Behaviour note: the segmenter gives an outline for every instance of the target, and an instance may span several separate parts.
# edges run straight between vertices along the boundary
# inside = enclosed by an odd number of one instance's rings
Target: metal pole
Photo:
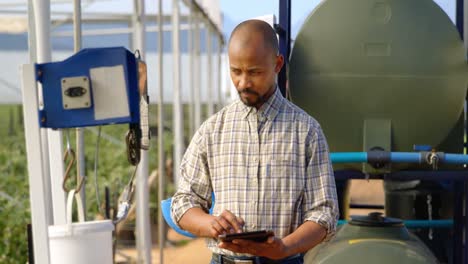
[[[200,23],[198,10],[194,15],[194,21],[195,25],[194,32],[194,63],[199,66],[194,68],[194,81],[193,79],[194,87],[194,125],[196,131],[200,127],[201,123],[201,76],[200,66],[201,62],[200,37],[200,30],[199,23]]]
[[[173,169],[175,186],[178,186],[178,172],[183,153],[184,146],[183,131],[183,116],[181,98],[180,59],[180,54],[179,23],[180,25],[179,16],[180,15],[179,8],[179,0],[173,0],[173,5],[172,9],[173,13],[172,18],[173,31],[172,32],[172,43],[173,47],[172,49],[174,61],[173,64],[173,108],[174,130],[174,152]]]
[[[454,191],[454,234],[453,241],[454,239],[453,256],[453,263],[463,263],[463,221],[463,212],[464,208],[463,201],[463,190],[464,188],[463,181],[459,182],[455,182]]]
[[[32,0],[28,0],[28,49],[29,53],[30,63],[37,61],[36,41],[35,24],[34,12],[32,2]]]
[[[468,182],[465,178],[464,185],[465,185],[464,192],[464,197],[463,201],[465,206],[464,207],[463,216],[464,214],[464,229],[463,244],[464,250],[463,255],[463,259],[466,263],[468,260],[468,242],[467,244],[468,236]],[[461,10],[462,10],[461,15],[463,18],[463,36],[465,51],[465,53],[468,52],[468,0],[463,0]],[[467,100],[465,100],[465,139],[468,134],[468,128],[466,122],[466,104]],[[466,53],[465,58],[466,60]]]
[[[22,89],[23,109],[25,132],[27,161],[29,180],[29,189],[31,213],[33,240],[34,263],[49,263],[50,258],[48,229],[47,208],[48,206],[45,193],[47,189],[46,186],[48,177],[43,173],[45,164],[42,159],[43,157],[41,142],[41,135],[38,123],[37,112],[38,107],[37,98],[38,100],[35,82],[35,69],[33,64],[23,65],[22,72]]]
[[[468,204],[467,201],[468,189],[466,179],[460,184],[456,184],[455,188],[454,215],[454,256],[453,263],[466,263],[468,254],[468,248],[466,245],[466,239],[468,239],[468,217],[467,208]],[[468,21],[465,10],[467,8],[466,0],[456,0],[456,25],[460,35],[464,42],[465,52],[467,51],[468,43],[467,31],[468,31],[467,25]],[[465,101],[465,106],[468,99],[468,95]],[[467,132],[465,130],[465,137]],[[466,53],[465,58],[466,60]]]
[[[47,132],[40,131],[37,117],[38,101],[38,94],[36,89],[35,68],[33,64],[23,66],[22,77],[22,82],[23,110],[26,140],[26,147],[27,153],[29,182],[31,215],[33,239],[34,257],[35,263],[49,263],[50,259],[48,231],[48,227],[52,220],[50,209],[50,201],[46,200],[50,192],[50,186],[48,170],[49,163],[45,160],[49,153],[44,151],[44,148],[47,144]],[[51,55],[49,37],[50,39],[50,4],[49,0],[33,0],[32,5],[34,24],[34,35],[36,39],[37,62],[45,62],[50,60]],[[32,18],[30,13],[30,23]]]
[[[152,248],[151,238],[149,208],[149,200],[148,177],[149,173],[148,162],[148,151],[144,150],[141,150],[141,158],[138,169],[138,173],[136,181],[136,225],[137,241],[138,263],[151,263],[151,246]],[[133,26],[134,32],[133,39],[134,43],[133,47],[139,50],[142,61],[146,56],[145,37],[145,9],[144,0],[134,0],[134,17]]]
[[[48,225],[65,223],[65,197],[61,188],[63,177],[64,168],[63,167],[62,134],[61,130],[41,129],[42,159],[45,164],[43,167],[43,172],[45,177],[44,188],[44,194],[46,201],[45,213],[47,217],[47,221]],[[50,62],[51,58],[50,27],[51,22],[50,13],[50,0],[40,0],[38,1],[33,1],[33,7],[35,23],[36,51],[37,63],[41,63]],[[39,107],[42,107],[42,94],[41,96],[42,86],[38,84],[40,92],[39,95]]]
[[[159,0],[158,7],[159,14],[158,19],[158,42],[159,76],[158,95],[159,99],[158,108],[158,184],[158,205],[161,205],[162,200],[164,200],[165,196],[164,189],[165,191],[165,168],[164,145],[163,135],[164,131],[164,111],[163,104],[164,106],[163,91],[163,40],[163,12],[162,1],[164,0]],[[163,258],[163,251],[165,243],[165,224],[162,213],[161,206],[159,206],[158,215],[158,232],[160,255],[160,259],[159,263],[162,264],[164,263]]]
[[[212,68],[212,40],[211,27],[207,22],[206,33],[206,44],[207,50],[206,48],[207,64],[207,97],[208,111],[207,116],[209,117],[213,115],[214,114],[213,99],[213,82],[212,77],[213,79]]]
[[[284,58],[284,65],[281,70],[278,77],[278,85],[284,97],[286,97],[287,93],[287,69],[289,64],[290,46],[291,16],[291,0],[279,0],[279,25],[282,30],[279,34],[279,49]]]
[[[28,47],[29,53],[30,63],[36,62],[37,60],[36,42],[35,23],[35,19],[33,7],[32,0],[28,0]],[[47,140],[47,130],[41,130],[42,154],[43,155],[42,159],[45,165],[43,167],[43,175],[49,175],[48,145]],[[47,208],[46,212],[49,224],[53,217],[53,212],[50,206],[52,203],[51,191],[48,189],[50,185],[50,177],[44,178],[45,182],[45,194],[44,192]]]
[[[226,71],[225,80],[226,98],[232,99],[232,93],[231,89],[232,89],[230,74],[230,68],[229,61],[227,53],[223,55],[223,59],[225,63],[225,66],[224,71]]]
[[[217,72],[217,82],[218,94],[217,111],[221,110],[224,105],[223,101],[222,86],[222,65],[221,58],[222,44],[221,37],[220,35],[218,39],[217,37],[217,57],[218,61]]]
[[[80,180],[85,180],[86,175],[85,158],[84,136],[84,132],[83,128],[76,128],[76,144],[77,152],[76,150],[77,162],[77,182],[80,182]],[[81,23],[82,25],[81,6],[81,0],[74,0],[73,26],[74,32],[74,51],[75,53],[81,50],[82,44],[82,30]],[[86,194],[85,189],[87,188],[81,188],[80,193],[80,198],[83,204],[83,208],[87,208],[86,207]],[[86,209],[84,209],[84,216],[86,220]]]
[[[189,127],[190,135],[194,135],[195,131],[195,119],[194,121],[195,114],[195,110],[194,112],[195,107],[194,98],[195,94],[194,89],[194,43],[193,20],[193,15],[194,9],[193,4],[193,0],[188,2],[189,5],[188,31],[188,44],[189,66],[189,83],[190,97],[189,101],[190,107],[189,115],[190,113],[189,123]]]
[[[43,194],[46,201],[46,207],[45,212],[48,225],[49,224],[53,224],[53,218],[54,216],[52,207],[52,203],[51,184],[49,162],[48,134],[47,129],[40,129],[41,139],[42,160],[44,164],[42,167],[43,171],[44,179],[44,192]],[[39,41],[37,37],[36,16],[37,12],[34,8],[34,3],[30,0],[28,12],[29,16],[28,20],[29,26],[28,30],[29,34],[28,38],[30,38],[29,41],[30,62],[39,62],[38,57],[38,52]],[[48,49],[42,46],[41,53],[41,60],[46,60],[47,58],[50,62],[50,43],[44,43],[44,45],[48,45]],[[42,107],[42,96],[39,99],[39,106]],[[42,88],[38,83],[40,92]],[[46,52],[42,51],[44,48]],[[50,9],[49,11],[49,17],[50,15]],[[45,40],[42,37],[41,40]],[[25,106],[23,104],[23,109]]]

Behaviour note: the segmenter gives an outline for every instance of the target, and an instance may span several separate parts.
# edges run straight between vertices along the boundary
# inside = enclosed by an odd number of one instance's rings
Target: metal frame
[[[279,0],[279,34],[279,49],[280,53],[284,58],[284,64],[278,76],[278,85],[280,90],[284,97],[288,96],[287,95],[287,73],[289,65],[290,46],[291,40],[290,34],[291,30],[291,0]]]
[[[163,106],[164,102],[163,89],[163,21],[163,12],[162,1],[164,0],[158,0],[158,11],[159,13],[157,25],[158,23],[158,63],[159,79],[158,92],[159,102],[157,107],[158,109],[158,177],[158,204],[165,199],[164,186],[165,188],[165,163],[164,142],[163,138],[164,130],[163,123],[164,125],[164,110]],[[164,234],[165,227],[162,223],[163,223],[163,219],[162,210],[158,210],[158,239],[160,252],[159,263],[163,264],[163,257],[164,253],[163,250],[165,243],[165,232]]]
[[[455,181],[461,184],[455,184],[454,207],[454,236],[453,263],[468,263],[468,248],[467,244],[468,236],[468,173],[465,169],[460,171],[437,171],[433,172],[429,171],[419,172],[398,172],[391,175],[365,175],[361,172],[355,171],[335,171],[335,178],[339,180],[350,179],[367,179],[371,178],[382,179],[411,179],[438,180],[442,178]],[[285,57],[285,64],[278,77],[278,85],[283,95],[287,96],[287,77],[286,75],[289,62],[290,48],[290,24],[291,0],[279,0],[279,32],[280,53]],[[456,0],[456,26],[465,44],[465,49],[468,50],[468,18],[466,15],[468,11],[468,7],[467,0]],[[465,123],[465,135],[468,135],[468,127]],[[466,101],[468,105],[468,94]]]
[[[134,45],[144,57],[144,32],[159,31],[159,51],[162,55],[162,30],[172,30],[175,46],[179,43],[180,29],[194,31],[194,41],[193,45],[194,59],[193,64],[198,65],[200,61],[200,28],[210,28],[211,34],[207,35],[211,43],[214,34],[218,37],[221,48],[224,43],[224,38],[218,26],[213,22],[205,11],[194,0],[174,0],[175,3],[191,3],[197,23],[188,23],[188,16],[179,16],[163,15],[162,10],[157,14],[146,15],[142,0],[133,0],[136,6],[133,15],[96,13],[81,15],[81,0],[73,0],[74,12],[50,12],[51,0],[28,0],[30,55],[32,61],[42,63],[51,61],[51,37],[73,36],[75,42],[74,47],[75,52],[81,49],[81,39],[83,35],[122,33],[133,34]],[[36,155],[35,162],[27,162],[29,167],[33,241],[35,255],[34,263],[48,263],[50,259],[48,241],[48,225],[65,223],[65,196],[61,187],[64,169],[62,160],[63,146],[62,132],[45,129],[32,129],[27,126],[28,156]],[[149,212],[147,198],[147,182],[148,171],[145,162],[145,153],[142,153],[143,160],[140,166],[137,184],[137,204],[144,203],[137,210],[138,217],[144,220],[137,223],[138,234],[137,241],[140,262],[145,263],[151,262],[150,234],[146,217]],[[160,155],[159,167],[160,191],[159,200],[164,199],[164,153],[162,136],[164,125],[162,101],[162,78],[160,78],[159,91],[160,98],[159,119],[160,134],[158,142]],[[131,28],[126,29],[100,30],[80,30],[83,23],[127,23],[133,21]],[[23,85],[24,102],[34,101],[38,103],[36,89],[27,85]],[[38,105],[27,103],[24,110],[30,118],[25,123],[39,125],[35,121]],[[194,92],[198,95],[198,118],[195,110],[195,130],[201,122],[200,78]],[[54,28],[73,22],[74,31],[50,33]],[[183,133],[176,136],[176,148],[183,151]],[[5,10],[0,10],[0,14],[24,14],[25,10]],[[83,153],[83,132],[78,132],[77,146]],[[161,225],[159,238],[160,246],[164,247],[163,221],[160,221]],[[145,27],[146,21],[156,21],[157,17],[159,22],[156,26]],[[161,77],[163,72],[163,56],[159,57],[159,67]],[[80,165],[80,175],[84,177],[84,156]],[[176,59],[180,56],[179,52],[180,47],[176,46],[174,52]],[[164,22],[175,21],[176,27],[169,27]],[[208,81],[212,83],[220,79],[212,75]],[[183,131],[181,119],[178,130]],[[161,250],[160,261],[163,262],[163,254]],[[162,0],[159,0],[159,7],[162,8]],[[180,57],[179,64],[176,68],[180,69]],[[31,84],[34,78],[30,78]],[[34,160],[30,157],[28,161]],[[182,108],[176,111],[181,112]]]
[[[456,184],[455,188],[454,203],[454,226],[455,224],[454,233],[454,263],[468,263],[468,248],[467,244],[468,236],[468,181],[464,180],[461,184]],[[464,40],[465,52],[467,51],[468,45],[468,19],[466,10],[468,7],[465,0],[456,0],[456,25],[461,38]],[[466,116],[467,116],[466,109],[466,105],[468,101],[468,94],[465,103],[465,136],[468,135],[468,130]],[[465,143],[465,150],[467,149],[466,142]]]
[[[152,247],[149,208],[149,190],[148,186],[149,166],[149,154],[148,150],[140,149],[141,159],[138,168],[138,172],[136,180],[136,240],[138,256],[138,263],[146,264],[151,263],[151,251]],[[132,27],[133,27],[133,48],[139,50],[140,52],[141,59],[144,60],[146,56],[146,37],[145,24],[146,20],[145,11],[145,4],[144,0],[134,0],[134,11]]]

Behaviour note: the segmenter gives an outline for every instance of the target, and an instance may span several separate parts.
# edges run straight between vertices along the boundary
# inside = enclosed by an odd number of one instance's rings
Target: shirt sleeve
[[[320,127],[318,127],[311,134],[307,143],[307,157],[309,158],[307,170],[307,177],[305,189],[305,200],[303,204],[304,221],[312,221],[317,223],[322,226],[327,230],[326,241],[333,237],[336,231],[336,227],[339,213],[334,176],[326,140]]]
[[[195,134],[187,150],[184,155],[180,166],[178,188],[172,199],[171,210],[171,216],[174,222],[180,227],[178,223],[184,214],[191,208],[201,208],[205,211],[208,212],[211,205],[211,196],[212,190],[208,167],[206,148],[203,130],[203,124]]]

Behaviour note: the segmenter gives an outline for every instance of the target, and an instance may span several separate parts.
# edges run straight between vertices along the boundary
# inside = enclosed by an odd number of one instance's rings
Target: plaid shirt
[[[276,236],[282,238],[293,232],[305,221],[313,221],[327,229],[327,240],[335,232],[338,212],[335,184],[326,141],[318,123],[306,113],[283,97],[277,88],[275,93],[262,106],[258,111],[253,107],[246,106],[239,100],[227,106],[203,123],[194,136],[184,156],[181,164],[178,190],[172,199],[172,217],[176,224],[188,209],[198,207],[208,211],[212,204],[211,197],[214,191],[215,201],[212,215],[219,215],[225,208],[245,220],[244,231],[252,231],[264,229],[273,230]],[[217,240],[207,239],[208,246],[214,253],[232,255],[237,255],[232,252],[217,247]]]

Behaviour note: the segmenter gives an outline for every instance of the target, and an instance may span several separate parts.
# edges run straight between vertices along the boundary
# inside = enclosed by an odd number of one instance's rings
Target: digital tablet
[[[230,242],[235,239],[242,239],[249,240],[257,242],[265,242],[269,236],[274,236],[274,232],[272,231],[262,230],[260,231],[252,231],[250,232],[236,233],[219,235],[218,238],[221,241],[226,242]]]

